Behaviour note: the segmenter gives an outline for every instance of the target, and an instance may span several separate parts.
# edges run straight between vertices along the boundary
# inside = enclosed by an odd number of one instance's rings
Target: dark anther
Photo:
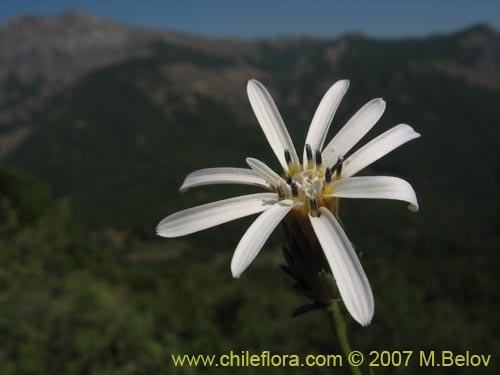
[[[287,177],[286,181],[288,185],[292,184],[292,177],[289,175],[287,175]]]
[[[331,181],[332,175],[332,171],[328,166],[325,171],[325,181],[326,183],[330,183]]]
[[[317,203],[315,199],[310,199],[309,204],[310,202],[310,209],[313,214],[318,214],[317,213],[318,207],[317,208]],[[312,215],[314,216],[316,215]]]
[[[306,150],[306,154],[308,161],[312,160],[313,156],[312,158],[312,150],[310,145],[308,144],[305,145]]]
[[[320,150],[316,150],[315,157],[316,164],[317,166],[321,166],[322,164],[322,156]]]
[[[284,152],[285,160],[287,164],[288,165],[292,163],[290,162],[292,162],[290,153],[288,149],[285,149]]]
[[[343,162],[344,160],[343,156],[339,156],[336,163],[331,169],[332,174],[335,173],[336,173],[337,176],[340,176],[342,169]]]
[[[339,176],[341,175],[343,163],[344,159],[343,156],[339,156],[337,163],[336,175]]]
[[[299,194],[297,184],[294,182],[291,183],[291,188],[292,196],[295,198],[297,198]]]
[[[277,187],[278,197],[279,195],[279,200],[284,200],[285,198],[285,193],[283,187],[280,185],[278,185]]]

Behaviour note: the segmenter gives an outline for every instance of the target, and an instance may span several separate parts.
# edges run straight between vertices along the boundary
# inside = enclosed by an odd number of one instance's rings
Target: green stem
[[[338,300],[333,300],[330,306],[326,310],[327,316],[330,323],[331,328],[333,332],[337,337],[344,355],[346,361],[351,351],[352,351],[348,340],[345,321],[344,321],[341,310],[341,307]],[[353,366],[349,364],[352,375],[362,375],[360,368]]]

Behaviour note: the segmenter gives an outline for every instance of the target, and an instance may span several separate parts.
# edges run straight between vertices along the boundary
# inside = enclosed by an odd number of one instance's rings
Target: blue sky
[[[500,29],[500,1],[490,0],[441,0],[435,1],[425,0],[373,1],[295,0],[254,0],[250,1],[208,0],[184,0],[180,1],[154,0],[133,1],[129,0],[75,0],[71,1],[51,0],[0,0],[0,21],[25,13],[45,15],[54,15],[67,10],[78,9],[131,24],[170,29],[212,36],[247,37],[258,37],[284,35],[336,36],[351,31],[358,31],[372,36],[385,37],[419,36],[456,30],[477,22],[486,22],[495,27]]]

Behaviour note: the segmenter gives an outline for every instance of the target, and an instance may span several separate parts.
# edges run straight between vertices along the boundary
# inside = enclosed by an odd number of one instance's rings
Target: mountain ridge
[[[5,121],[0,129],[0,142],[5,160],[32,173],[50,185],[58,196],[70,196],[83,220],[96,226],[139,227],[146,231],[167,211],[192,204],[191,198],[185,196],[165,204],[163,209],[153,202],[165,191],[170,197],[175,195],[184,175],[195,169],[213,166],[244,166],[244,156],[260,157],[272,164],[274,159],[258,129],[245,92],[246,81],[251,78],[261,80],[271,92],[298,147],[306,134],[307,126],[323,94],[336,79],[351,78],[351,87],[338,110],[332,129],[338,129],[357,109],[374,97],[384,97],[388,104],[385,115],[372,134],[377,134],[398,123],[407,122],[424,135],[423,153],[438,156],[452,173],[435,177],[458,201],[462,192],[473,195],[474,191],[456,168],[464,168],[487,186],[495,186],[497,179],[474,166],[474,150],[481,152],[494,169],[499,167],[495,157],[496,129],[487,125],[499,117],[495,103],[500,99],[500,56],[497,41],[498,33],[488,27],[476,27],[460,33],[424,39],[385,41],[352,35],[333,40],[300,39],[233,43],[221,54],[216,41],[200,49],[196,45],[154,39],[147,54],[122,59],[89,71],[49,95],[34,108],[27,108],[23,99],[12,109],[21,112],[26,119]],[[425,164],[414,165],[411,155],[418,148],[409,144],[408,151],[402,150],[384,160],[387,170],[405,177],[405,165],[413,167],[416,185],[426,192],[433,184]],[[223,193],[208,189],[209,193],[194,193],[199,197],[221,197]],[[3,92],[15,93],[19,86],[12,82],[8,89]],[[451,128],[458,136],[444,140]],[[474,124],[476,133],[469,135],[470,124]],[[167,155],[183,155],[174,160]],[[28,94],[26,100],[36,100]],[[454,212],[452,206],[444,212]],[[100,212],[99,221],[93,217]]]

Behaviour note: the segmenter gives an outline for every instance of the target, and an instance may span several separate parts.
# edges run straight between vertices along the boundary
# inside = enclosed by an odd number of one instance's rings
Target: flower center
[[[304,203],[294,209],[299,210],[305,210],[313,216],[318,216],[318,207],[326,207],[335,213],[338,206],[338,198],[327,196],[333,192],[332,187],[333,182],[341,178],[341,174],[343,162],[343,156],[339,157],[336,163],[331,167],[324,168],[320,150],[315,150],[314,156],[310,145],[306,144],[305,150],[307,160],[302,163],[298,172],[294,169],[288,149],[284,151],[288,169],[285,173],[284,179],[286,182],[286,186],[278,185],[277,190],[280,200],[287,199],[291,199],[297,202]]]

